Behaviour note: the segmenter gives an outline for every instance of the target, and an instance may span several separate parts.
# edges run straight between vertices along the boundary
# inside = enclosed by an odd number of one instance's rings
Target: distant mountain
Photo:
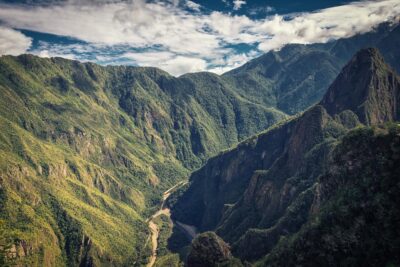
[[[239,94],[256,102],[274,107],[288,114],[295,114],[320,101],[323,96],[342,68],[359,49],[370,47],[376,47],[380,49],[387,63],[393,67],[396,71],[400,72],[400,64],[398,59],[400,55],[399,49],[400,43],[400,25],[381,24],[378,28],[371,32],[345,39],[341,39],[323,44],[301,45],[294,44],[286,46],[279,51],[271,51],[262,56],[251,61],[242,66],[223,75],[223,77],[231,81]]]
[[[384,62],[377,50],[371,49],[360,51],[342,71],[332,85],[320,103],[327,111],[331,115],[338,114],[346,110],[351,110],[356,113],[361,122],[368,125],[381,123],[400,119],[400,110],[397,105],[400,101],[398,88],[400,87],[398,77]]]
[[[349,256],[352,250],[361,252],[364,242],[373,242],[379,235],[379,229],[371,236],[352,236],[348,231],[343,238],[319,247],[320,242],[325,238],[321,228],[317,228],[319,232],[313,232],[320,216],[331,216],[340,221],[341,202],[328,202],[343,193],[350,194],[360,186],[374,185],[375,189],[363,195],[347,195],[354,198],[345,201],[346,205],[353,201],[358,210],[370,197],[375,201],[384,196],[387,206],[381,206],[381,213],[397,212],[395,199],[385,199],[387,185],[398,183],[398,168],[394,162],[398,156],[397,148],[400,130],[398,125],[374,129],[351,130],[360,127],[377,125],[397,120],[400,110],[400,79],[389,66],[385,64],[382,57],[376,49],[366,49],[358,52],[337,77],[321,102],[299,115],[241,143],[235,148],[208,160],[207,164],[191,175],[189,187],[174,206],[172,215],[175,220],[197,227],[201,231],[213,230],[226,242],[231,243],[233,255],[244,261],[256,262],[267,254],[266,263],[278,266],[287,265],[324,265],[337,266],[343,261],[355,264],[368,263],[360,254]],[[396,214],[388,217],[378,217],[380,222],[387,224],[387,228],[382,229],[382,235],[394,234],[387,240],[381,240],[376,246],[371,244],[370,250],[375,250],[374,256],[369,256],[376,262],[399,263],[397,256],[400,249],[390,242],[398,242],[400,238],[395,226]],[[346,228],[345,222],[336,226],[327,221],[320,224],[331,233],[341,227]],[[372,147],[365,150],[365,157],[358,158],[352,154],[362,154],[362,150],[369,146],[382,143],[382,150]],[[337,257],[329,257],[329,244],[337,245]],[[357,225],[348,221],[364,233],[368,232],[368,223]],[[319,253],[319,261],[312,261],[310,257],[301,257],[313,255],[314,247]],[[381,188],[377,179],[381,173],[385,175],[385,186]],[[341,187],[333,181],[326,181],[332,175],[342,184],[350,188]],[[337,160],[353,158],[342,167]],[[391,187],[394,195],[399,194],[398,188]],[[350,211],[346,215],[350,219],[352,215],[358,216]],[[343,244],[347,238],[353,238],[350,243]],[[306,235],[313,235],[312,244]],[[304,248],[297,255],[297,246]],[[336,209],[331,209],[330,205],[336,205]],[[362,179],[362,185],[355,179]],[[343,157],[342,151],[349,157]],[[362,166],[370,168],[361,170]]]

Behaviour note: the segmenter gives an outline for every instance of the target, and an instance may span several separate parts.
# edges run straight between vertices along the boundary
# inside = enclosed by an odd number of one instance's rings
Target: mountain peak
[[[369,125],[381,123],[394,120],[400,117],[400,111],[397,104],[399,101],[400,79],[388,65],[384,61],[379,51],[375,48],[367,48],[359,51],[342,70],[336,79],[329,88],[320,104],[325,107],[327,111],[330,115],[334,115],[346,110],[350,110],[357,114],[361,122]]]

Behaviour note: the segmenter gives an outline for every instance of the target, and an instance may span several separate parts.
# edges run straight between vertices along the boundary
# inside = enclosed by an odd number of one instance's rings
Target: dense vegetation
[[[376,49],[365,49],[356,54],[331,85],[322,101],[296,117],[281,123],[241,143],[235,148],[210,159],[206,165],[192,174],[189,187],[178,199],[173,209],[173,219],[195,226],[202,231],[214,230],[225,242],[231,243],[233,255],[246,262],[256,263],[266,255],[266,259],[259,264],[279,266],[286,265],[314,266],[373,265],[385,258],[386,264],[397,264],[399,251],[398,242],[400,236],[395,226],[398,222],[395,196],[398,192],[398,170],[396,164],[400,127],[396,124],[388,128],[350,131],[355,128],[376,125],[400,119],[400,77],[384,62],[382,57]],[[384,228],[379,240],[379,225]],[[391,187],[394,194],[386,192]],[[379,210],[373,217],[370,213]],[[370,257],[364,256],[369,251]]]
[[[382,127],[362,128],[353,131],[344,137],[333,153],[333,160],[329,171],[320,177],[315,189],[318,194],[312,208],[312,213],[308,222],[294,235],[283,239],[273,251],[258,265],[267,266],[298,265],[319,266],[398,266],[400,262],[400,232],[398,228],[400,220],[399,197],[400,189],[399,185],[400,169],[398,163],[400,156],[400,125],[393,124]]]
[[[162,192],[187,176],[214,155],[259,132],[318,101],[353,52],[364,46],[375,45],[383,49],[385,59],[396,69],[400,68],[398,64],[400,27],[383,25],[376,31],[351,38],[318,45],[291,45],[278,52],[271,52],[239,68],[221,76],[209,73],[187,74],[176,78],[159,69],[121,66],[102,66],[57,58],[46,59],[29,55],[0,57],[0,264],[15,264],[34,266],[103,266],[146,265],[151,252],[146,218],[159,208]],[[249,239],[238,240],[252,234],[252,228],[258,237],[260,229],[270,229],[284,212],[286,218],[273,232],[277,241],[295,214],[299,215],[310,200],[309,187],[324,168],[323,162],[339,136],[363,122],[356,113],[346,111],[330,116],[323,107],[318,106],[240,144],[238,148],[223,152],[221,157],[211,158],[206,166],[214,165],[214,169],[202,168],[192,176],[221,177],[207,184],[206,198],[216,205],[204,207],[203,196],[204,184],[195,178],[187,191],[181,191],[167,202],[170,206],[192,194],[192,200],[179,207],[183,210],[190,208],[176,216],[190,224],[201,224],[201,230],[217,229],[218,234],[232,244],[232,252],[238,251]],[[278,212],[271,208],[264,214],[263,205],[268,201],[260,196],[255,199],[247,188],[250,180],[257,187],[281,170],[290,183],[283,185],[289,197]],[[174,230],[175,240],[166,240],[171,230],[160,221],[162,227],[158,265],[180,266],[178,256],[166,248],[172,246],[174,251],[184,254],[177,241],[185,239]],[[293,206],[292,214],[285,211],[292,197],[302,197],[306,204]],[[295,227],[289,231],[296,231],[307,219],[303,216],[297,216]],[[285,170],[281,157],[289,157],[294,169]],[[270,249],[269,245],[253,255],[242,256],[251,259]],[[288,147],[296,147],[300,150],[293,154],[286,154]],[[376,117],[385,121],[389,113]],[[385,88],[391,82],[383,82],[379,85]],[[245,192],[250,196],[239,201]],[[368,103],[376,107],[374,98]],[[304,165],[301,175],[296,171]],[[235,175],[241,179],[229,180]],[[306,159],[300,161],[306,151]],[[256,238],[255,242],[265,242]]]
[[[45,59],[29,55],[16,57],[4,56],[0,58],[0,122],[1,128],[0,139],[1,215],[2,243],[6,241],[8,249],[17,262],[40,266],[69,265],[104,265],[145,264],[151,251],[146,242],[149,235],[145,219],[158,206],[161,199],[161,192],[185,178],[190,170],[198,166],[211,155],[235,143],[239,140],[274,123],[286,115],[241,98],[222,84],[218,76],[205,73],[187,75],[177,79],[158,69],[131,67],[105,67],[57,58]]]
[[[216,234],[212,232],[206,232],[198,235],[192,242],[191,249],[189,252],[187,259],[187,267],[205,267],[221,266],[239,267],[243,265],[236,259],[232,257],[229,246],[220,238]]]

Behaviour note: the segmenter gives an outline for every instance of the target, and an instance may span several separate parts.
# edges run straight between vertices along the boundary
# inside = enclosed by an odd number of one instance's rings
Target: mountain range
[[[241,143],[237,147],[211,159],[200,169],[191,175],[189,188],[185,191],[174,206],[173,219],[196,227],[202,232],[211,230],[231,245],[233,255],[241,260],[260,266],[298,265],[303,266],[369,266],[399,264],[398,249],[399,236],[397,232],[398,212],[397,202],[399,169],[396,163],[399,158],[399,124],[385,124],[399,120],[400,78],[384,61],[377,49],[363,49],[358,52],[343,69],[320,102],[299,115]],[[193,254],[198,263],[202,256],[196,254],[196,243],[201,241],[194,240],[188,262]]]
[[[151,233],[146,222],[163,201],[161,193],[190,176],[190,182],[169,199],[173,220],[195,227],[202,232],[213,231],[199,236],[187,254],[188,242],[174,229],[171,238],[161,247],[170,266],[180,266],[182,259],[172,256],[172,252],[186,253],[195,265],[202,256],[201,251],[196,255],[196,243],[211,240],[221,248],[223,257],[231,264],[253,263],[257,264],[282,265],[282,259],[297,263],[315,256],[321,264],[335,265],[339,258],[349,264],[360,259],[364,248],[359,244],[371,241],[380,232],[376,230],[373,235],[366,235],[361,218],[356,222],[340,221],[344,207],[350,210],[345,215],[351,218],[353,209],[385,207],[384,212],[395,214],[396,183],[399,128],[395,125],[381,125],[399,119],[399,79],[395,71],[400,71],[400,26],[384,24],[372,32],[323,44],[287,46],[280,50],[271,52],[221,76],[206,72],[186,74],[176,78],[159,69],[148,67],[102,66],[59,58],[41,58],[32,55],[4,56],[0,58],[0,233],[0,264],[26,266],[145,266],[152,253]],[[375,224],[384,223],[386,228],[381,231],[394,244],[388,249],[389,241],[381,243],[371,259],[386,259],[388,263],[398,263],[398,258],[390,257],[397,251],[396,216],[377,215],[373,219]],[[337,227],[345,230],[327,234],[326,244],[304,243],[303,239],[318,240],[331,223],[337,221]],[[360,256],[349,259],[344,252],[345,245],[357,247]],[[339,256],[332,259],[323,255],[334,245]],[[348,235],[346,226],[356,228],[363,233],[355,237]],[[355,206],[350,208],[343,198],[352,193]],[[352,239],[350,245],[339,243],[339,234]],[[365,174],[362,186],[377,190],[362,191],[357,178]],[[365,196],[372,199],[370,204],[361,203]],[[394,189],[390,194],[381,196],[386,188]],[[382,183],[375,178],[382,174],[385,178]],[[156,261],[156,266],[168,264]]]

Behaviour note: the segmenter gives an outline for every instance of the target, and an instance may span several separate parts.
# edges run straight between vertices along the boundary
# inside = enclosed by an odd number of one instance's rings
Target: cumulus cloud
[[[29,48],[31,46],[32,40],[20,32],[6,27],[0,26],[0,55],[18,55],[26,52]]]
[[[151,66],[160,68],[170,73],[170,74],[178,76],[185,73],[190,72],[197,72],[205,70],[207,67],[207,62],[200,58],[185,56],[177,56],[173,53],[169,52],[157,51],[148,52],[126,53],[121,57],[132,60],[135,62],[140,63],[141,66]]]
[[[319,42],[323,43],[332,40],[350,37],[354,35],[371,31],[377,25],[384,22],[397,20],[400,13],[400,2],[396,0],[388,0],[386,1],[370,1],[356,2],[346,5],[329,8],[316,12],[296,15],[292,19],[288,20],[281,16],[275,16],[271,19],[267,19],[262,23],[256,26],[253,30],[268,33],[272,38],[262,41],[258,48],[263,51],[278,49],[287,44],[292,43],[306,44]]]
[[[185,2],[187,3],[185,3],[188,8],[195,11],[200,11],[201,5],[189,0],[187,1]]]
[[[234,0],[233,3],[233,9],[235,10],[239,10],[242,6],[243,5],[247,4],[246,3],[246,1],[242,0]]]
[[[268,16],[263,19],[252,19],[248,17],[218,12],[202,12],[201,7],[194,2],[173,0],[167,1],[150,1],[140,0],[120,2],[116,1],[107,1],[96,4],[87,4],[74,0],[59,5],[41,6],[28,6],[0,4],[0,19],[19,41],[15,43],[24,44],[17,48],[2,45],[1,49],[7,53],[24,52],[30,44],[29,40],[20,33],[8,28],[24,29],[75,38],[87,44],[87,49],[92,48],[96,56],[92,56],[90,52],[80,51],[75,47],[66,45],[62,47],[49,44],[37,47],[34,53],[46,55],[82,55],[78,59],[96,60],[103,59],[111,60],[113,55],[107,54],[107,50],[125,49],[124,57],[136,64],[158,66],[176,75],[191,71],[208,70],[216,72],[225,71],[242,64],[250,58],[271,50],[276,50],[289,43],[299,43],[304,44],[327,41],[370,31],[375,26],[383,22],[396,20],[400,13],[400,2],[396,0],[362,1],[320,10],[310,13],[293,14],[289,16]],[[245,54],[232,48],[240,43],[255,47],[252,51]],[[233,1],[238,9],[246,2],[242,0]],[[0,30],[0,40],[11,34]]]

